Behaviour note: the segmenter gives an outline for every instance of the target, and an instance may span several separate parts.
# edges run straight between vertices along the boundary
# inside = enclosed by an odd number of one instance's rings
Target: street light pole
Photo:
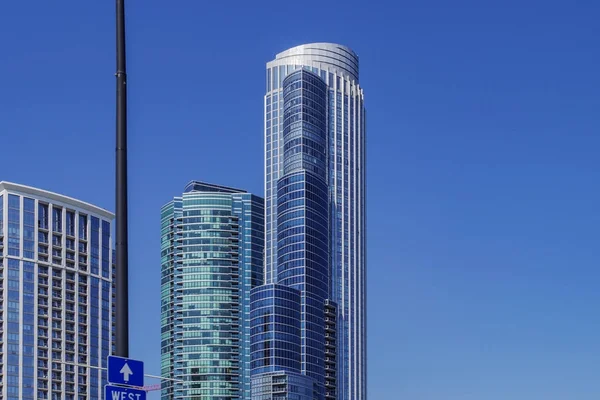
[[[116,49],[117,67],[116,76],[117,80],[116,97],[116,209],[116,335],[116,355],[122,357],[129,357],[129,326],[128,303],[128,207],[127,184],[127,104],[125,38],[125,19],[124,0],[116,0]]]

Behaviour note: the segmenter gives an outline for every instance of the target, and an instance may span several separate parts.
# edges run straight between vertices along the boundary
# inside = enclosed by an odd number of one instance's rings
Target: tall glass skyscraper
[[[103,398],[103,388],[106,383],[106,361],[114,343],[113,258],[111,224],[114,217],[110,212],[84,202],[61,195],[26,186],[0,181],[0,398],[8,400],[58,399],[73,400]]]
[[[283,174],[277,184],[278,265],[277,283],[299,290],[301,298],[301,365],[302,373],[321,381],[324,375],[324,307],[328,294],[329,273],[327,165],[326,151],[327,141],[327,87],[319,77],[308,71],[300,70],[292,73],[283,81],[284,113],[283,135],[284,151]]]
[[[161,292],[161,361],[162,376],[184,382],[175,384],[163,382],[162,399],[201,399],[212,400],[239,399],[250,400],[250,290],[263,283],[264,221],[264,199],[238,189],[193,181],[186,186],[182,196],[176,197],[161,209],[161,257],[162,269]]]
[[[324,83],[327,96],[326,119],[327,190],[329,202],[328,225],[329,256],[328,263],[328,298],[336,305],[337,396],[338,400],[366,400],[366,240],[365,189],[365,114],[363,89],[359,86],[358,57],[354,52],[345,46],[327,43],[316,43],[298,46],[278,54],[275,59],[267,64],[267,80],[265,100],[265,247],[265,283],[280,283],[279,270],[283,267],[279,247],[282,243],[280,215],[281,179],[287,174],[286,167],[289,155],[286,138],[285,107],[292,107],[292,103],[286,102],[285,79],[296,71],[303,70],[312,73]],[[303,90],[300,95],[314,102],[315,94]],[[306,152],[306,160],[315,157]],[[312,196],[312,188],[307,195]]]
[[[288,384],[290,388],[299,385],[305,387],[310,399],[323,399],[325,389],[325,306],[329,291],[329,259],[328,216],[329,212],[327,154],[327,86],[320,77],[306,70],[298,70],[289,74],[283,81],[283,172],[277,183],[277,257],[276,284],[268,284],[252,291],[252,310],[253,348],[252,355],[253,395],[255,399],[269,399],[268,393],[274,393],[279,380],[262,374],[285,373],[283,377],[296,380],[297,384]],[[282,399],[294,399],[305,394],[288,391]],[[282,328],[294,326],[293,331],[287,332]]]

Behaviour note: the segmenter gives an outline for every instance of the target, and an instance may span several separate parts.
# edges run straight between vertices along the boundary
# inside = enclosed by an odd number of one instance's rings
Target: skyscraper
[[[111,231],[113,214],[96,206],[61,195],[26,186],[0,181],[0,398],[8,400],[53,399],[102,399],[106,375],[106,361],[114,343],[113,258]]]
[[[278,271],[282,266],[279,258],[281,241],[279,200],[280,180],[286,173],[286,159],[289,155],[284,132],[286,123],[284,106],[292,107],[292,103],[286,103],[284,89],[286,77],[298,70],[308,71],[318,77],[324,83],[327,95],[326,120],[327,189],[329,201],[328,224],[329,257],[328,276],[328,298],[337,306],[336,337],[337,400],[366,400],[366,284],[365,145],[365,114],[363,89],[359,86],[358,57],[354,52],[345,46],[327,43],[316,43],[298,46],[278,54],[275,59],[267,64],[265,107],[265,281],[268,285],[280,283]],[[315,95],[302,91],[301,97],[307,95],[312,102]],[[306,159],[314,156],[307,152]]]
[[[161,292],[161,376],[184,382],[175,384],[163,382],[162,399],[250,399],[250,290],[263,283],[264,217],[264,199],[246,192],[223,186],[193,181],[186,186],[182,196],[176,197],[161,209],[161,259],[162,269]]]
[[[276,284],[268,284],[264,287],[254,289],[252,296],[253,301],[252,320],[253,338],[252,367],[254,400],[269,400],[268,393],[275,392],[277,381],[273,379],[271,388],[265,386],[270,384],[268,375],[285,372],[284,377],[305,382],[309,396],[301,399],[323,399],[325,388],[325,307],[329,292],[329,255],[328,219],[329,215],[327,153],[327,86],[320,77],[311,72],[301,69],[289,74],[283,81],[283,171],[277,183],[277,259]],[[282,399],[295,399],[306,394],[288,392]],[[300,328],[286,334],[285,325]],[[269,292],[272,296],[263,298],[259,295]],[[299,309],[299,314],[291,313],[292,309]],[[293,349],[285,346],[293,342]],[[282,325],[281,320],[290,321]],[[288,293],[284,297],[278,293]],[[294,362],[285,363],[286,359]],[[299,345],[299,353],[295,349]]]

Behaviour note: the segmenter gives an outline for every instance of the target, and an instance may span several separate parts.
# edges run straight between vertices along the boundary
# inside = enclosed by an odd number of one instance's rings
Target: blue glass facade
[[[250,399],[250,291],[263,282],[264,217],[264,199],[236,189],[193,181],[185,188],[184,193],[163,207],[161,211],[161,254],[162,270],[161,293],[161,368],[163,376],[184,382],[175,384],[163,382],[162,399]]]
[[[320,77],[327,87],[327,186],[329,201],[328,237],[329,241],[329,298],[337,304],[337,342],[337,396],[339,400],[365,400],[367,383],[366,356],[366,222],[365,206],[366,178],[365,145],[366,120],[363,89],[359,84],[358,57],[352,50],[344,46],[328,43],[313,43],[295,47],[279,54],[267,64],[265,106],[265,278],[267,283],[276,283],[278,278],[279,232],[279,180],[286,172],[284,81],[291,74],[299,70],[309,71]]]
[[[284,174],[277,184],[278,267],[277,272],[278,283],[299,290],[301,294],[302,358],[302,372],[320,382],[324,376],[324,303],[328,296],[329,273],[328,252],[328,205],[327,172],[327,91],[325,83],[313,73],[300,69],[283,80],[284,114],[283,132],[284,146]]]
[[[251,371],[253,376],[270,372],[284,371],[301,373],[301,300],[299,290],[276,284],[269,284],[255,288],[251,295],[251,330],[252,356]]]
[[[329,294],[329,254],[328,217],[329,205],[327,155],[327,86],[320,77],[309,71],[300,69],[290,74],[282,81],[283,119],[283,172],[277,183],[277,262],[276,275],[273,279],[278,284],[270,284],[257,291],[256,296],[272,295],[253,303],[253,328],[265,327],[269,324],[257,325],[256,321],[272,321],[271,330],[253,336],[253,362],[258,363],[253,370],[253,396],[263,396],[276,388],[265,388],[265,382],[275,382],[262,374],[288,372],[301,375],[306,383],[308,378],[312,383],[311,399],[323,399],[325,380],[325,302]],[[294,315],[291,308],[282,306],[284,300],[277,294],[284,293],[282,288],[298,292],[299,321],[295,322],[300,329],[298,341],[291,341],[294,337],[283,333],[277,321],[293,321]],[[273,355],[269,365],[262,365],[266,359],[265,354]],[[299,371],[292,361],[299,356]],[[295,398],[292,393],[285,393],[286,398]],[[292,305],[295,299],[287,299],[286,304]],[[293,346],[298,343],[300,347],[299,352]],[[287,339],[282,341],[278,336]]]
[[[302,373],[302,336],[301,321],[302,317],[301,292],[293,288],[277,284],[268,284],[253,289],[251,297],[252,357],[252,400],[313,400],[323,398],[323,389],[317,379]]]
[[[112,264],[111,226],[112,214],[94,206],[56,194],[25,186],[0,181],[0,275],[0,334],[0,343],[6,343],[6,347],[0,346],[0,398],[9,400],[56,399],[101,399],[106,377],[99,369],[106,364],[100,362],[109,355],[114,339],[112,325],[114,316],[113,287],[113,273],[103,276],[90,270],[87,257],[98,246],[99,262],[108,265]],[[99,223],[99,241],[93,244],[88,242],[88,225],[79,223],[94,217]],[[100,253],[100,246],[107,248],[107,252]]]

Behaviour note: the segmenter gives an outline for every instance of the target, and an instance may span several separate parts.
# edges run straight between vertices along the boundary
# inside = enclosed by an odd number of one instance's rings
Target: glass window
[[[62,209],[58,208],[55,205],[52,210],[53,216],[53,231],[58,233],[62,232]]]
[[[66,218],[66,231],[67,235],[74,236],[75,236],[75,213],[72,211],[67,211]]]
[[[271,70],[269,67],[267,70],[267,92],[271,91]]]
[[[83,215],[79,215],[79,222],[78,226],[79,236],[80,239],[87,240],[87,216]]]
[[[44,229],[48,229],[48,205],[46,204],[38,203],[38,227]]]
[[[3,231],[3,212],[4,206],[3,197],[4,196],[0,195],[0,233],[4,232]],[[0,253],[1,255],[1,251],[0,249]]]
[[[23,257],[31,259],[35,258],[34,257],[35,235],[35,201],[32,199],[24,198],[23,227]]]
[[[91,216],[91,241],[90,245],[91,259],[91,270],[92,274],[99,274],[100,272],[99,258],[100,254],[100,222],[99,218]]]
[[[105,278],[109,278],[110,274],[110,268],[109,264],[110,258],[110,223],[107,221],[102,221],[102,251],[101,255],[102,259],[102,276]]]
[[[8,254],[12,256],[20,256],[20,248],[21,226],[20,203],[20,196],[10,194],[8,197]]]
[[[281,87],[281,84],[286,76],[286,66],[280,66],[279,69],[279,84]]]

